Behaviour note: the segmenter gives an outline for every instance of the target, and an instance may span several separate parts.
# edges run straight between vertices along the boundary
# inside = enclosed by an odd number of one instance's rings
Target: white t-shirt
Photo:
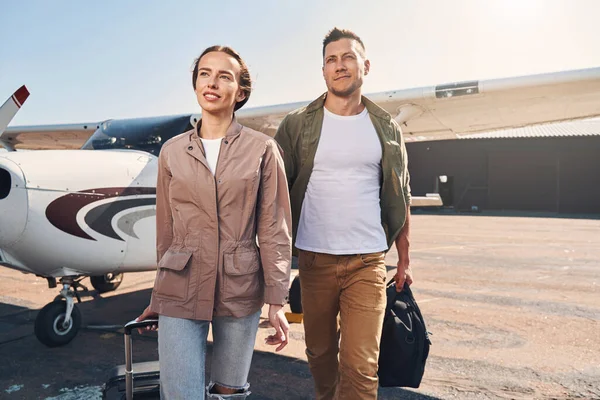
[[[214,177],[216,168],[221,145],[222,138],[214,139],[205,139],[201,138],[202,143],[204,147],[206,157],[209,167],[213,174]]]
[[[362,113],[352,116],[339,116],[324,109],[324,119],[320,138],[315,157],[313,170],[308,184],[301,212],[296,242],[296,247],[303,250],[339,255],[346,254],[362,254],[388,250],[387,241],[381,222],[380,193],[382,146],[366,109]]]

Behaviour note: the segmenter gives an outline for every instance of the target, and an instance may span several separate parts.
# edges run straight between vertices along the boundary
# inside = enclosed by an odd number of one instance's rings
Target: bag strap
[[[405,281],[402,292],[405,292],[408,296],[409,301],[409,305],[414,308],[414,309],[422,323],[424,328],[426,340],[431,344],[429,336],[431,334],[427,331],[426,324],[423,317],[419,307],[409,286]],[[395,281],[393,277],[386,286],[386,288],[393,286],[395,286]],[[388,303],[394,299],[388,299]]]
[[[405,281],[404,286],[402,291],[406,291],[414,301],[414,298],[411,290],[409,285],[408,285]],[[386,288],[388,288],[391,286],[395,286],[395,279],[393,278],[391,278],[389,282],[386,284]]]

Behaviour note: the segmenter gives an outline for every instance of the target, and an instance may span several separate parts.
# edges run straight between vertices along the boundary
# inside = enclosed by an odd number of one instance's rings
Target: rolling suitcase
[[[124,326],[125,351],[125,365],[121,365],[114,368],[109,379],[103,386],[102,395],[104,400],[121,400],[160,399],[160,373],[158,361],[138,363],[132,365],[132,344],[131,331],[135,329],[152,325],[158,324],[158,320],[153,319],[139,322],[131,321]]]

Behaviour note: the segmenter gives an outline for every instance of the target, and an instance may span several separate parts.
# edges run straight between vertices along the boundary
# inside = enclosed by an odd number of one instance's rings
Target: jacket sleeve
[[[156,191],[156,233],[157,263],[159,262],[172,243],[173,237],[173,222],[169,196],[169,187],[172,176],[168,165],[167,154],[163,146],[158,158],[158,169]]]
[[[288,116],[286,116],[280,124],[274,137],[275,140],[281,148],[284,165],[288,184],[288,188],[291,188],[294,182],[296,175],[296,169],[295,154],[288,124]]]
[[[261,166],[261,177],[257,210],[257,227],[258,241],[265,282],[265,290],[264,301],[268,304],[286,304],[288,296],[291,267],[291,214],[289,194],[284,164],[280,151],[275,141],[269,140],[266,145],[266,149]]]
[[[398,143],[400,144],[400,148],[402,160],[402,184],[405,200],[407,206],[411,204],[411,196],[410,179],[410,175],[408,167],[408,157],[405,144],[404,137],[402,133],[401,127],[394,121],[398,138]]]

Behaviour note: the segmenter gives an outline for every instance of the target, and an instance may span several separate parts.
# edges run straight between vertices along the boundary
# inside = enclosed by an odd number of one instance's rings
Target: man
[[[369,73],[370,63],[366,58],[364,44],[354,32],[335,28],[328,33],[323,42],[323,73],[328,92],[307,106],[292,112],[284,118],[275,137],[284,152],[284,160],[291,193],[293,232],[298,257],[308,362],[315,382],[317,400],[333,399],[348,400],[377,398],[379,344],[386,302],[386,277],[385,254],[395,242],[399,257],[395,279],[397,290],[401,290],[405,282],[412,284],[412,275],[409,263],[409,215],[410,191],[406,152],[400,128],[388,113],[360,94],[364,76]]]

